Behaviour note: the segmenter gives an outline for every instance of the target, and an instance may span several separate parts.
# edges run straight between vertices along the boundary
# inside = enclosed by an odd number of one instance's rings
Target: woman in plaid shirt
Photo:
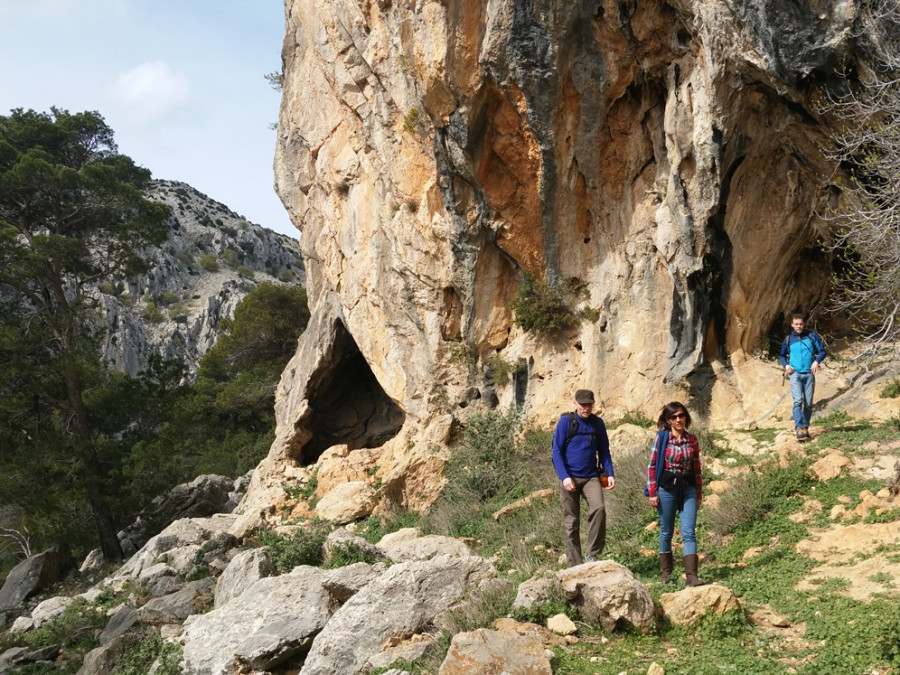
[[[671,546],[674,529],[676,512],[680,512],[686,585],[699,586],[706,583],[697,576],[698,563],[695,532],[697,511],[702,499],[702,479],[699,444],[696,437],[687,431],[691,423],[691,417],[685,406],[674,400],[664,406],[658,420],[658,432],[652,448],[648,468],[648,480],[645,492],[649,499],[649,503],[658,510],[660,528],[659,541],[661,580],[666,584],[670,579],[674,564]]]

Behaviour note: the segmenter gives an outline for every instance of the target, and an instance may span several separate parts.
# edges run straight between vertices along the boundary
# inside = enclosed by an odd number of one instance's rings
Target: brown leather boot
[[[692,587],[701,586],[706,584],[706,582],[697,576],[698,564],[698,558],[697,554],[690,554],[684,556],[683,560],[685,569],[686,585]]]
[[[671,551],[667,553],[660,553],[659,555],[661,571],[660,579],[662,583],[669,583],[674,565],[673,555]]]

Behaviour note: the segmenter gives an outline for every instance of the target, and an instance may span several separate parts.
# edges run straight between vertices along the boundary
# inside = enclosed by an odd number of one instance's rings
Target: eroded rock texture
[[[257,476],[248,505],[265,503],[264,488],[277,488],[286,465],[309,465],[331,443],[382,449],[381,476],[388,497],[415,508],[433,499],[442,445],[457,418],[486,405],[521,404],[543,423],[568,405],[578,384],[598,390],[606,411],[640,409],[651,415],[671,396],[688,400],[701,418],[730,422],[761,418],[772,407],[757,396],[750,355],[783,330],[786,315],[815,307],[827,291],[831,263],[817,244],[835,170],[817,149],[825,131],[811,101],[841,59],[853,57],[854,3],[841,1],[709,0],[564,2],[560,0],[287,0],[283,95],[275,165],[277,188],[301,234],[313,320],[280,384],[277,440]],[[575,278],[587,291],[579,307],[594,310],[575,328],[549,341],[516,328],[510,306],[525,272],[554,285]],[[512,364],[515,373],[499,385],[488,381],[490,356]]]

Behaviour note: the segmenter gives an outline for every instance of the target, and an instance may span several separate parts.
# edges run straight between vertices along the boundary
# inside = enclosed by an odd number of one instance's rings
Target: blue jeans
[[[810,372],[802,373],[794,371],[790,374],[790,383],[791,393],[793,400],[793,417],[796,430],[809,428],[812,411],[814,390],[815,386],[815,378],[814,374]]]
[[[677,492],[659,488],[657,493],[659,498],[658,510],[660,527],[659,540],[659,553],[670,553],[672,549],[671,544],[674,532],[675,517],[677,510]],[[680,521],[683,544],[683,555],[697,554],[695,530],[698,506],[696,488],[692,486],[687,486],[683,488],[684,502],[680,517]]]

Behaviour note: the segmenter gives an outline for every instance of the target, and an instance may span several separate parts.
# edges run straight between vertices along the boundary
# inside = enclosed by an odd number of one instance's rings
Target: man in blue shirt
[[[815,381],[815,376],[819,369],[819,365],[827,355],[822,339],[817,333],[806,330],[804,315],[794,313],[791,324],[793,332],[784,339],[779,355],[779,359],[790,379],[791,391],[793,402],[793,415],[796,437],[801,442],[810,440],[809,427],[812,410]]]
[[[606,518],[603,489],[614,489],[615,481],[606,428],[601,418],[593,414],[595,400],[592,390],[580,389],[575,392],[575,412],[562,415],[556,426],[552,447],[553,464],[560,480],[560,497],[562,509],[567,563],[569,567],[582,564],[582,554],[580,536],[580,498],[584,498],[588,505],[588,533],[586,562],[595,562],[605,547],[606,529]]]

